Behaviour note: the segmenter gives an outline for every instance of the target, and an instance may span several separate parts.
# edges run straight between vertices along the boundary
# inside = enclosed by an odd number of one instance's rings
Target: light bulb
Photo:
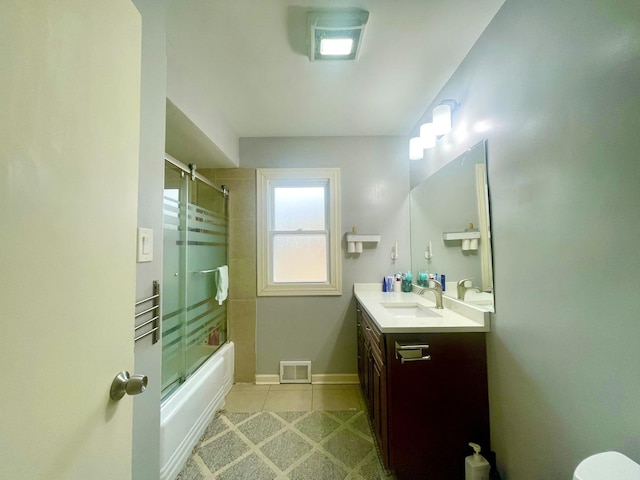
[[[421,138],[419,137],[414,137],[410,139],[409,146],[409,156],[411,160],[418,160],[423,158],[424,153]]]
[[[445,135],[451,131],[451,107],[446,104],[442,104],[434,107],[432,114],[434,129],[434,133],[436,136]]]
[[[436,136],[434,131],[434,127],[433,123],[424,123],[420,128],[420,138],[422,142],[422,147],[425,149],[433,148],[436,143]]]

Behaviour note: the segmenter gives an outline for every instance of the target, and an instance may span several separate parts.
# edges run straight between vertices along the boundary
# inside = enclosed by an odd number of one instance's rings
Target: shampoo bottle
[[[478,444],[472,443],[468,443],[474,450],[474,454],[466,457],[465,460],[465,480],[489,480],[490,464],[484,457],[480,455],[481,448]]]

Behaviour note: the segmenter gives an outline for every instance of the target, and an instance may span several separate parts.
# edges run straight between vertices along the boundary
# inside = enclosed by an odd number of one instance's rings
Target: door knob
[[[113,380],[110,391],[110,396],[112,400],[117,401],[121,399],[125,394],[132,395],[136,395],[144,392],[148,383],[148,377],[145,375],[136,375],[130,376],[129,372],[125,371],[121,371]]]

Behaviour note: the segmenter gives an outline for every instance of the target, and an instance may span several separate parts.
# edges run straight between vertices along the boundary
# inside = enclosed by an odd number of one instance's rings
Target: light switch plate
[[[153,259],[153,230],[145,228],[137,228],[137,263],[147,262],[151,262]]]

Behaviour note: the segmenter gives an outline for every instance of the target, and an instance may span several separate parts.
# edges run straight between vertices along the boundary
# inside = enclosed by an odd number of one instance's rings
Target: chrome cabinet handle
[[[145,375],[136,375],[130,376],[129,372],[125,371],[121,371],[113,380],[110,390],[110,398],[115,401],[118,401],[124,397],[125,393],[129,395],[136,395],[145,391],[148,383],[148,377]]]
[[[395,358],[400,360],[402,365],[407,362],[426,361],[431,361],[431,355],[422,355],[422,349],[428,349],[430,345],[424,344],[415,344],[401,345],[396,340],[395,345]]]

